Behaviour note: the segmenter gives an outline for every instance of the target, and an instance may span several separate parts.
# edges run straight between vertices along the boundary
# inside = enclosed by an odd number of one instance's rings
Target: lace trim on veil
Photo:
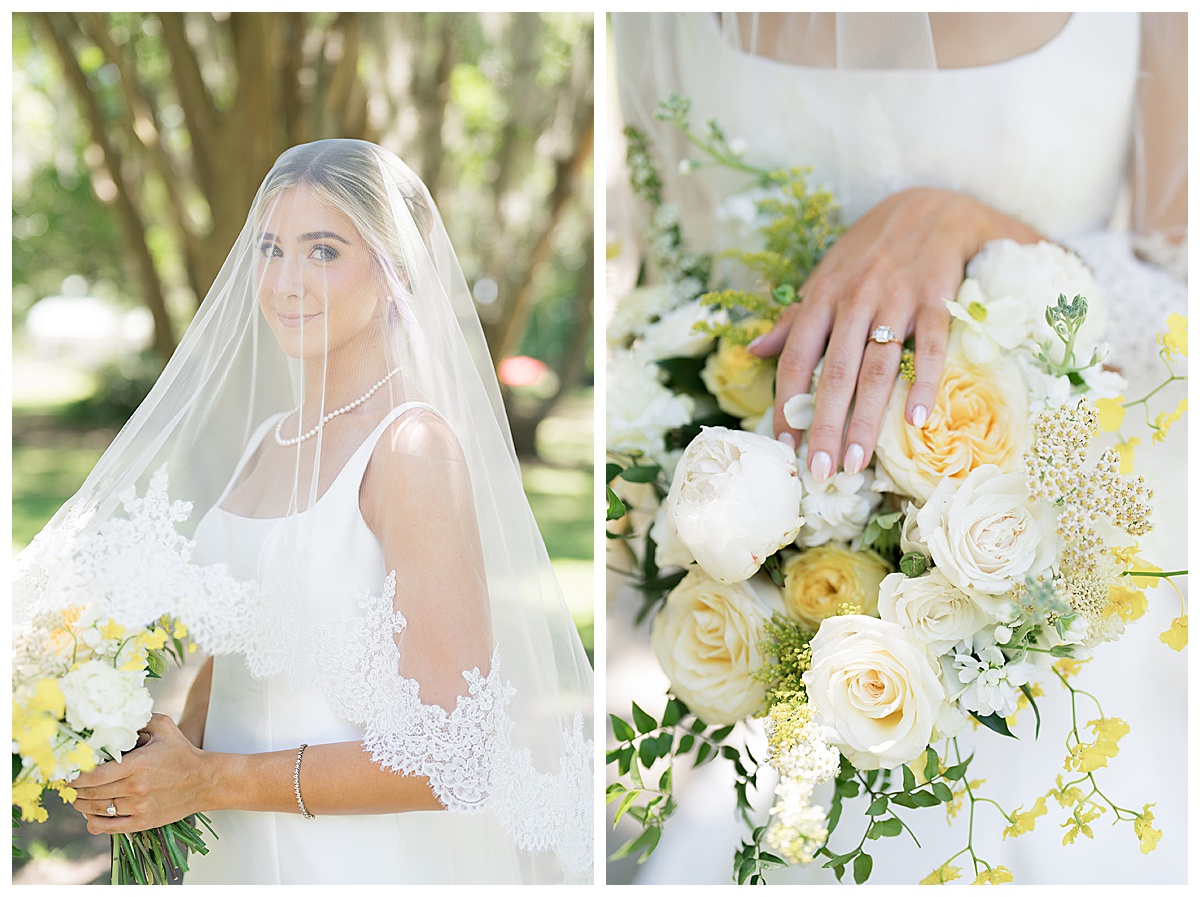
[[[169,500],[166,469],[156,471],[143,498],[132,488],[120,496],[126,517],[113,516],[92,534],[75,539],[83,523],[47,528],[23,555],[14,586],[14,614],[29,616],[80,605],[82,595],[97,612],[130,628],[142,627],[166,615],[183,620],[197,644],[212,654],[243,654],[252,677],[259,678],[285,673],[292,690],[318,685],[340,717],[364,730],[363,747],[384,768],[406,775],[425,776],[447,810],[466,813],[493,812],[521,850],[554,852],[570,877],[582,877],[591,865],[591,740],[584,737],[581,713],[576,712],[571,731],[561,731],[564,752],[555,772],[539,772],[529,751],[511,745],[513,722],[507,710],[516,690],[502,678],[499,645],[494,650],[487,676],[475,668],[462,674],[468,686],[451,711],[421,702],[418,681],[398,675],[400,652],[394,639],[408,624],[393,608],[395,573],[388,575],[378,596],[365,590],[356,597],[363,614],[306,626],[284,613],[261,584],[236,580],[224,564],[199,565],[190,561],[194,544],[175,528],[190,516],[192,503]]]

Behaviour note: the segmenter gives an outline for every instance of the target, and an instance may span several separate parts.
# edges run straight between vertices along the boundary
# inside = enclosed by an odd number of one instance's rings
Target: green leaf
[[[913,801],[917,807],[929,807],[938,805],[940,801],[932,792],[920,790],[912,793],[911,796]]]
[[[661,827],[651,827],[645,829],[640,835],[624,844],[610,856],[610,859],[618,859],[643,850],[643,854],[638,861],[640,863],[647,859],[656,847],[661,836]]]
[[[924,776],[927,781],[931,781],[937,776],[939,769],[939,759],[936,751],[931,745],[927,747],[926,756],[926,761],[924,771]]]
[[[1035,715],[1035,741],[1040,734],[1041,719],[1040,712],[1028,683],[1020,686],[1022,692],[1029,702]]]
[[[700,746],[698,750],[694,766],[698,766],[704,762],[712,753],[713,749],[711,743],[704,741]]]
[[[161,652],[156,650],[147,651],[147,663],[148,673],[151,678],[161,678],[166,669],[167,664]]]
[[[606,804],[610,803],[620,795],[627,791],[626,787],[621,782],[613,782],[606,787]]]
[[[673,726],[677,724],[683,716],[684,710],[682,703],[675,698],[671,698],[667,704],[660,724],[665,727]]]
[[[632,711],[633,719],[638,731],[644,734],[649,732],[657,728],[657,722],[655,718],[643,710],[636,702],[632,702]]]
[[[943,774],[943,778],[952,781],[957,781],[963,778],[973,757],[973,754],[961,763],[951,767]]]
[[[619,750],[618,771],[620,775],[628,775],[630,772],[634,755],[634,749],[632,745],[628,745]]]
[[[720,742],[730,735],[734,728],[732,724],[720,728],[713,732],[710,737],[713,741]]]
[[[690,751],[693,745],[695,738],[695,736],[689,733],[681,737],[679,741],[676,753],[679,754],[684,754]]]
[[[662,731],[657,737],[657,753],[659,757],[665,757],[669,755],[673,746],[674,738],[673,732],[669,731]]]
[[[621,465],[614,462],[608,462],[606,465],[606,483],[610,483],[623,469]]]
[[[866,815],[871,816],[876,816],[884,814],[888,808],[888,799],[887,795],[880,795],[872,801],[866,811]]]
[[[614,830],[619,821],[635,802],[640,793],[637,791],[629,791],[619,805],[614,816],[613,824]]]
[[[642,767],[649,769],[657,758],[657,739],[643,738],[638,747],[638,757]]]
[[[618,741],[625,742],[631,741],[636,736],[636,732],[630,724],[620,717],[615,714],[610,714],[610,718],[614,736]]]
[[[878,821],[873,824],[872,829],[878,832],[877,837],[894,837],[900,835],[903,830],[903,825],[900,819],[894,816],[889,819]]]
[[[613,521],[621,518],[626,513],[626,507],[610,486],[606,486],[608,501],[608,507],[606,515],[606,521]]]
[[[658,785],[660,791],[669,792],[671,788],[673,771],[673,767],[669,766],[660,778]]]
[[[901,556],[899,564],[900,570],[909,578],[915,578],[921,576],[929,567],[929,559],[922,552],[910,551]]]
[[[891,803],[910,809],[914,809],[918,806],[912,794],[908,793],[900,793],[891,796]]]
[[[830,811],[827,818],[827,828],[830,833],[834,831],[840,819],[843,805],[841,799],[835,799],[832,803]]]
[[[853,866],[854,878],[856,884],[862,884],[867,881],[872,870],[873,861],[870,855],[864,853],[861,853],[855,858]]]
[[[909,766],[906,764],[901,767],[902,771],[903,792],[910,792],[916,788],[916,784],[915,775]]]
[[[661,469],[658,465],[642,465],[626,468],[620,473],[620,477],[628,482],[637,483],[645,483],[652,482],[656,479]]]
[[[970,715],[986,727],[1002,735],[1015,738],[1016,737],[1010,730],[1005,719],[994,713],[985,717],[980,715],[973,711],[969,711]]]
[[[950,802],[954,798],[951,789],[943,782],[937,782],[932,785],[932,792],[941,802],[946,803]]]
[[[852,798],[856,797],[859,792],[859,784],[853,780],[837,780],[834,791],[843,797]]]
[[[737,877],[737,883],[740,885],[744,884],[754,870],[755,866],[755,862],[753,856],[745,856],[740,862],[738,866]]]

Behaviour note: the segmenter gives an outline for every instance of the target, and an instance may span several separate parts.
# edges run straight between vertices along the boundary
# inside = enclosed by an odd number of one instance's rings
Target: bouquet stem
[[[179,882],[188,868],[186,859],[188,849],[204,855],[209,851],[195,822],[201,822],[209,833],[216,837],[208,819],[202,813],[167,825],[146,831],[112,836],[112,852],[111,885],[136,884],[169,884]]]

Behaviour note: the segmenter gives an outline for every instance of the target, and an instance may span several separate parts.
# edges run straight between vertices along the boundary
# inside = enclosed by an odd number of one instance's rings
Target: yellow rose
[[[1006,473],[1021,469],[1021,459],[1028,442],[1028,400],[1025,379],[1018,365],[1007,357],[988,367],[977,367],[964,360],[952,340],[935,404],[923,429],[908,424],[904,417],[909,384],[899,377],[891,393],[875,452],[881,466],[900,491],[923,503],[945,477],[961,482],[974,468],[993,463]]]
[[[701,377],[707,389],[715,398],[722,411],[742,419],[760,417],[774,402],[775,365],[772,361],[761,359],[748,352],[746,348],[721,339],[717,350],[709,356],[701,373]],[[768,332],[770,324],[763,320],[754,326],[762,333]]]
[[[793,555],[784,563],[784,600],[789,613],[816,632],[822,620],[836,613],[844,603],[854,604],[862,614],[876,615],[880,583],[891,570],[879,556],[869,552],[854,552],[831,545],[825,545]]]

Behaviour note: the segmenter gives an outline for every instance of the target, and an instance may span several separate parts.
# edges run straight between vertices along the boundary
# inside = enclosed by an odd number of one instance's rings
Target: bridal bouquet
[[[754,289],[714,289],[714,259],[688,252],[681,224],[666,203],[645,135],[627,131],[634,191],[652,207],[648,238],[661,284],[636,289],[619,303],[609,327],[608,443],[609,535],[629,558],[628,573],[645,597],[638,621],[652,616],[649,638],[671,688],[664,713],[656,718],[634,703],[629,720],[613,714],[609,802],[643,826],[616,854],[649,856],[678,803],[670,785],[676,761],[689,755],[695,765],[722,758],[735,768],[738,807],[751,832],[734,856],[734,880],[757,882],[770,866],[820,861],[841,879],[848,866],[859,884],[872,874],[871,842],[906,835],[908,812],[937,806],[969,817],[966,843],[922,883],[944,883],[968,873],[977,884],[1013,880],[972,838],[976,811],[985,805],[1004,815],[1006,838],[1029,832],[1055,801],[1068,845],[1104,814],[1129,825],[1146,853],[1160,838],[1151,807],[1120,808],[1103,793],[1096,774],[1116,755],[1129,726],[1074,688],[1070,679],[1102,643],[1116,641],[1148,605],[1143,591],[1186,571],[1161,571],[1140,556],[1137,539],[1149,531],[1152,495],[1134,469],[1135,437],[1103,448],[1101,433],[1120,433],[1126,411],[1141,405],[1157,442],[1183,414],[1187,401],[1150,419],[1154,393],[1127,401],[1121,376],[1104,368],[1103,315],[1090,272],[1077,257],[1053,244],[990,243],[968,264],[965,280],[947,303],[952,316],[949,348],[936,405],[921,429],[903,419],[914,354],[906,345],[871,465],[817,482],[807,470],[805,443],[795,451],[772,438],[774,362],[750,355],[745,345],[768,329],[838,234],[832,196],[808,190],[801,170],[765,172],[747,165],[715,121],[694,132],[686,99],[672,96],[660,110],[702,153],[680,171],[712,163],[753,175],[757,191],[725,202],[719,215],[752,224],[757,240],[725,253],[755,273]],[[980,794],[981,778],[955,737],[968,724],[1010,738],[1019,714],[1033,714],[1034,737],[1050,726],[1067,733],[1063,775],[1030,807],[1009,808]],[[759,764],[735,733],[738,722],[761,719],[777,783],[767,824],[756,824],[749,792],[758,785]],[[1159,340],[1168,383],[1186,350],[1186,319],[1173,314]],[[1038,704],[1045,682],[1063,687],[1070,697],[1070,718],[1043,720]],[[801,394],[783,409],[791,427],[808,430],[814,397]],[[856,848],[838,854],[828,844],[837,827],[861,829]],[[1183,612],[1161,640],[1176,651],[1187,643]],[[830,781],[834,789],[827,805],[813,794]]]
[[[142,498],[132,488],[121,497],[126,516],[114,516],[91,535],[81,536],[85,521],[70,516],[47,543],[40,535],[20,559],[14,583],[13,722],[13,821],[42,822],[48,818],[41,798],[52,789],[68,804],[78,796],[70,784],[78,775],[105,761],[120,762],[123,753],[137,748],[138,732],[151,718],[152,700],[145,681],[162,676],[169,656],[179,663],[196,647],[174,607],[184,596],[216,592],[235,602],[241,598],[238,586],[223,569],[207,569],[190,563],[190,541],[176,531],[176,524],[188,518],[190,503],[169,501],[165,471],[157,472]],[[208,853],[196,821],[216,837],[203,813],[153,830],[112,836],[112,884],[166,884],[187,870],[186,850]]]

